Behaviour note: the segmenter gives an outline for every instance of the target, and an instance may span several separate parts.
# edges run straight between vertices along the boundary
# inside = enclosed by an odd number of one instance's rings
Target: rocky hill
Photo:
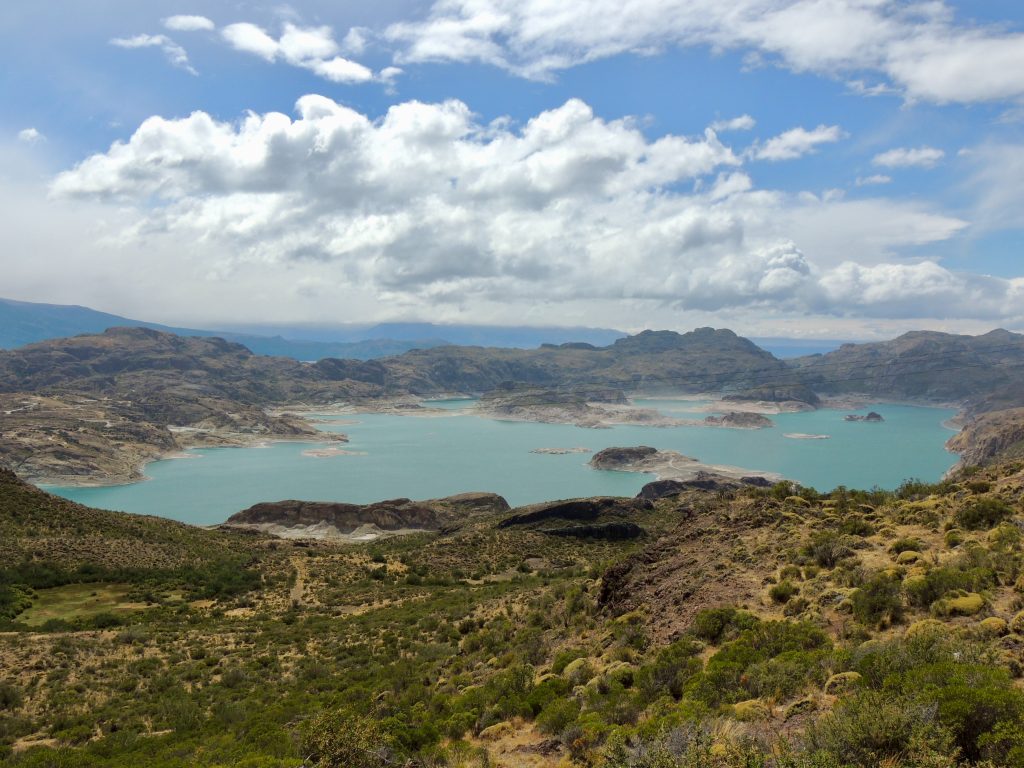
[[[712,393],[738,403],[747,400],[773,401],[782,411],[817,407],[819,395],[861,394],[881,399],[956,402],[968,420],[980,414],[1024,405],[1024,336],[1001,330],[976,337],[927,332],[909,333],[890,342],[844,346],[834,352],[784,362],[730,331],[702,328],[685,334],[649,330],[602,347],[576,343],[543,346],[533,350],[445,346],[372,361],[325,359],[308,365],[289,358],[254,355],[241,345],[214,338],[181,337],[146,328],[114,328],[101,334],[48,341],[0,353],[0,461],[33,480],[138,480],[140,464],[181,447],[242,444],[262,439],[303,439],[317,434],[311,424],[281,409],[336,403],[370,404],[397,397],[414,398],[448,393],[485,394],[480,411],[510,418],[564,421],[592,426],[619,423],[669,423],[655,412],[623,411],[619,404],[624,395],[670,393]],[[719,426],[769,426],[768,421],[751,416],[731,416]]]
[[[317,502],[293,500],[260,503],[231,516],[222,527],[256,530],[290,538],[314,538],[343,540],[355,534],[367,540],[389,533],[420,531],[435,531],[456,526],[477,515],[499,513],[509,510],[509,505],[502,496],[490,493],[466,493],[444,498],[418,501],[401,498],[362,505],[333,502]]]
[[[1024,336],[1001,329],[983,335],[971,336],[925,331],[907,333],[891,341],[862,344],[846,344],[831,353],[798,358],[788,361],[804,384],[820,394],[858,393],[882,398],[967,403],[975,413],[1002,407],[1008,402],[1024,403],[1024,390],[1020,389],[1021,374],[1024,369]]]

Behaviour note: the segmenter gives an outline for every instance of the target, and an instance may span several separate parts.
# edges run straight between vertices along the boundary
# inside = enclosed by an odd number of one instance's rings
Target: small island
[[[844,416],[844,421],[851,422],[862,422],[879,423],[884,422],[884,418],[877,412],[872,411],[865,415],[851,414]]]

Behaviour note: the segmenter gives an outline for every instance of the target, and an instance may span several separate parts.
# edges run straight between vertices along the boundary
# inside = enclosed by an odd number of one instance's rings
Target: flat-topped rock
[[[659,453],[657,449],[649,446],[636,446],[634,447],[612,447],[601,450],[590,459],[589,464],[593,467],[599,469],[613,470],[626,468],[653,457]]]

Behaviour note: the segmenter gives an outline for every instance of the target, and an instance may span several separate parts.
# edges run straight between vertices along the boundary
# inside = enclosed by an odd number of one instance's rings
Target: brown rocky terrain
[[[402,397],[401,411],[416,409],[418,398],[444,393],[487,394],[479,412],[502,417],[601,426],[620,424],[674,425],[683,422],[621,404],[626,395],[668,393],[711,394],[730,399],[737,412],[753,401],[785,410],[815,407],[818,394],[862,393],[870,398],[954,402],[962,407],[965,419],[1024,405],[1024,387],[1018,373],[1024,362],[1024,336],[1001,330],[975,337],[917,331],[879,344],[847,345],[834,352],[785,363],[730,331],[704,328],[685,334],[650,330],[601,348],[584,344],[546,345],[534,350],[440,347],[372,361],[325,359],[313,364],[254,355],[243,346],[215,338],[187,338],[141,328],[114,328],[101,334],[48,341],[0,353],[0,461],[33,480],[68,482],[123,482],[138,479],[144,462],[191,446],[238,445],[269,439],[330,439],[286,409],[313,409],[340,402],[373,408]],[[1011,431],[998,439],[987,438],[981,454],[1016,443],[1012,423],[1001,420],[971,431],[951,445],[966,451],[973,436],[990,435],[1001,423]],[[769,426],[762,415],[725,415],[704,423],[715,426]]]
[[[1024,407],[983,413],[969,422],[962,431],[949,440],[948,447],[953,451],[961,455],[961,465],[965,466],[990,464],[1000,461],[1019,459],[1024,458]]]
[[[435,531],[459,524],[476,515],[502,513],[510,508],[503,497],[492,493],[466,493],[443,498],[415,502],[405,498],[389,500],[363,505],[342,503],[290,500],[260,503],[233,515],[223,525],[227,528],[249,528],[291,538],[342,538],[360,530],[389,533],[415,531]]]
[[[788,362],[803,384],[820,395],[855,393],[879,398],[964,403],[974,411],[987,410],[1003,398],[1017,399],[1021,370],[1024,365],[1024,335],[1000,329],[980,336],[959,335],[928,331],[910,332],[890,341],[861,344],[847,344],[828,354],[802,357]]]

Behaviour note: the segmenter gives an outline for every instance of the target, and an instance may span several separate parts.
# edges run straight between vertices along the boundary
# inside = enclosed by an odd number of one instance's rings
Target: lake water
[[[582,447],[594,451],[613,446],[649,445],[664,450],[674,450],[705,462],[779,474],[823,490],[842,484],[851,487],[894,487],[908,477],[937,481],[955,462],[956,457],[943,449],[952,432],[942,424],[956,413],[952,410],[880,404],[857,412],[877,411],[885,417],[885,424],[844,422],[842,412],[829,410],[773,416],[774,429],[740,430],[687,427],[664,428],[625,426],[603,429],[486,419],[463,412],[472,401],[434,402],[452,415],[429,417],[364,414],[323,418],[322,430],[348,433],[351,442],[335,446],[356,454],[318,458],[303,453],[324,446],[305,443],[274,443],[264,447],[190,450],[190,458],[155,461],[145,469],[150,480],[128,485],[99,488],[48,487],[50,491],[95,507],[163,516],[195,524],[214,524],[257,502],[286,499],[327,500],[363,503],[398,497],[423,499],[476,490],[500,493],[514,505],[575,496],[635,494],[651,476],[594,470],[587,466],[588,454],[551,455],[531,453],[532,449]],[[683,418],[698,418],[693,401],[639,400],[637,404]],[[800,440],[783,437],[788,433],[830,435],[829,440]]]

